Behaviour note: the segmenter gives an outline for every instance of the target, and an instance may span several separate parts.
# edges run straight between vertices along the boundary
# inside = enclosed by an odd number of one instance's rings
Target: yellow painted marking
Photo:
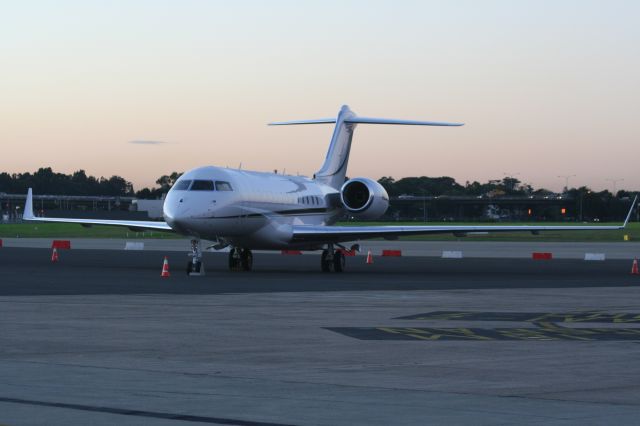
[[[441,335],[436,333],[433,333],[429,331],[413,328],[407,328],[405,334],[412,337],[423,340],[436,340],[440,339]]]
[[[557,324],[551,323],[537,323],[542,329],[547,330],[551,332],[565,333],[571,333],[575,335],[591,335],[600,334],[604,331],[611,331],[616,329],[612,329],[580,328],[570,328],[558,326]]]
[[[438,340],[445,337],[474,340],[495,340],[491,338],[477,334],[466,328],[438,329],[401,328],[380,327],[378,330],[391,333],[404,335],[423,340]]]
[[[493,338],[485,336],[480,335],[475,333],[469,329],[465,328],[458,328],[457,331],[461,333],[466,337],[476,340],[494,340]]]
[[[507,329],[495,330],[500,334],[506,337],[524,340],[528,340],[532,339],[539,340],[554,340],[554,338],[548,335],[534,329],[522,328],[516,328],[512,329]]]
[[[427,315],[411,319],[424,320],[454,320],[465,319],[471,314],[467,312],[448,312],[450,313],[428,314]]]
[[[381,327],[377,329],[379,330],[396,334],[399,334],[412,337],[417,339],[424,340],[435,340],[439,339],[440,335],[430,333],[423,330],[416,329],[412,328],[399,328]]]
[[[555,314],[547,313],[541,316],[526,320],[529,322],[541,322],[550,319],[550,316],[553,320],[553,317],[557,316],[559,314]]]
[[[613,323],[618,323],[640,322],[640,313],[639,315],[635,315],[628,318],[624,318],[629,314],[620,313],[622,314],[618,314],[614,315]]]
[[[605,312],[591,312],[593,313],[576,314],[572,315],[568,315],[565,322],[583,322],[587,321],[590,322],[594,322],[599,319],[603,319],[603,322],[608,322],[610,315]]]
[[[551,323],[543,323],[545,322],[536,324],[541,327],[541,329],[570,340],[594,340],[589,337],[581,337],[581,335],[585,336],[591,336],[599,333],[592,330],[586,329],[580,329],[561,327],[555,324]]]

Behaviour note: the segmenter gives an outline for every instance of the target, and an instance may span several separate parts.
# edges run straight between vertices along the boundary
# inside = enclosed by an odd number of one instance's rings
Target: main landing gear
[[[321,257],[321,270],[324,272],[343,272],[345,268],[345,256],[341,250],[334,250],[333,244],[329,244],[327,249],[323,250]]]
[[[251,271],[253,264],[253,256],[251,250],[247,249],[234,248],[230,249],[229,256],[229,269],[232,271]]]

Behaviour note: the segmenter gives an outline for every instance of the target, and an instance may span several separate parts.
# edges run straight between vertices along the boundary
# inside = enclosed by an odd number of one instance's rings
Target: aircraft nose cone
[[[186,216],[184,211],[183,200],[170,192],[167,196],[163,205],[163,215],[165,220],[172,228],[176,229],[180,229],[185,222]]]

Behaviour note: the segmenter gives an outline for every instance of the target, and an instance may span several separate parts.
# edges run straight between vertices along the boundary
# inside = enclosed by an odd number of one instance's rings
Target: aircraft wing
[[[436,234],[451,234],[463,236],[467,234],[497,232],[528,232],[535,233],[547,231],[607,231],[624,229],[630,219],[632,212],[637,200],[636,196],[623,224],[616,226],[589,226],[581,225],[573,226],[569,225],[549,226],[510,225],[506,226],[496,225],[446,225],[424,226],[316,226],[298,225],[294,226],[292,242],[342,242],[376,238],[395,239],[401,236]]]
[[[115,220],[93,219],[61,218],[56,218],[36,217],[33,213],[33,200],[32,189],[29,187],[22,220],[29,221],[64,223],[75,223],[85,225],[106,225],[127,227],[135,230],[140,229],[168,231],[174,231],[166,222],[154,221]]]

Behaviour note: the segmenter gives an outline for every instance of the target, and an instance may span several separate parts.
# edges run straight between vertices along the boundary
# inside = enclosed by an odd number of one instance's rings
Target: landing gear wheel
[[[240,250],[236,248],[232,248],[229,253],[229,258],[228,256],[229,264],[229,270],[233,271],[237,271],[240,270],[241,264]]]
[[[334,271],[337,272],[343,272],[343,271],[345,267],[345,258],[344,254],[340,251],[336,251],[334,254],[333,259],[333,263]]]
[[[321,270],[324,272],[331,272],[333,268],[334,265],[332,257],[329,256],[329,251],[327,250],[323,250],[321,257]]]
[[[187,275],[191,275],[192,274],[197,275],[201,273],[202,269],[202,262],[200,261],[195,262],[189,261],[187,265]]]
[[[250,271],[252,270],[253,260],[253,256],[251,250],[247,249],[243,249],[240,254],[240,261],[242,270],[246,271]]]

